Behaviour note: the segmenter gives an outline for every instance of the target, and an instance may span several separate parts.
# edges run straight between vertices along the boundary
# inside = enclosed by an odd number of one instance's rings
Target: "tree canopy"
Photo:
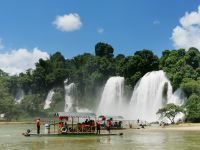
[[[157,112],[158,116],[159,114],[162,118],[166,118],[165,117],[169,119],[172,125],[173,124],[175,123],[175,120],[174,120],[177,114],[182,113],[184,113],[184,109],[180,106],[178,106],[172,103],[168,104],[162,108],[160,108]]]
[[[105,43],[100,42],[96,44],[95,47],[95,52],[96,56],[102,57],[106,57],[111,58],[115,55],[113,55],[114,50],[112,46],[106,43]]]
[[[200,99],[199,95],[193,94],[188,98],[188,99],[185,105],[186,109],[186,117],[188,121],[197,122],[199,122],[200,120]]]

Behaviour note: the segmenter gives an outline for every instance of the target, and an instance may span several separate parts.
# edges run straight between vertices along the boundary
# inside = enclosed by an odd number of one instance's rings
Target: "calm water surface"
[[[29,137],[24,137],[20,134],[29,128],[35,130],[33,125],[0,125],[0,150],[65,150],[69,149],[76,150],[91,150],[95,149],[100,150],[138,150],[180,150],[178,149],[185,150],[196,150],[200,149],[200,131],[167,131],[141,130],[134,130],[124,131],[124,136],[89,137]]]

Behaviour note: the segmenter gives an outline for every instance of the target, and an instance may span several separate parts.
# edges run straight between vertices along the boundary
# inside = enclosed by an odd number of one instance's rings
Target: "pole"
[[[79,132],[79,118],[78,116],[78,120],[77,129],[78,134]]]
[[[89,126],[89,132],[91,132],[91,123]],[[88,117],[89,119],[89,123],[90,121],[90,117]]]
[[[54,134],[55,132],[55,120],[53,121],[54,125]]]
[[[72,118],[72,133],[73,131],[73,116]]]

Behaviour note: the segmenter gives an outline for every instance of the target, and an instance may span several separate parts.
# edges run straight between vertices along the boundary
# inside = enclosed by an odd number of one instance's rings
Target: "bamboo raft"
[[[86,137],[89,136],[87,137],[94,136],[98,136],[96,137],[101,136],[121,136],[124,134],[122,133],[112,133],[108,134],[104,133],[103,134],[89,133],[74,133],[60,134],[56,133],[44,134],[31,133],[27,135],[23,135],[27,137],[33,137],[31,136],[38,137],[77,137],[81,136],[79,137],[86,136]]]
[[[54,127],[54,132],[51,133],[50,131],[50,124],[46,124],[45,125],[45,132],[41,134],[34,133],[30,133],[31,131],[30,129],[26,130],[30,132],[23,133],[21,134],[27,137],[37,136],[38,137],[69,137],[69,136],[73,137],[86,136],[84,137],[97,136],[116,136],[123,135],[123,133],[106,133],[96,134],[95,129],[95,122],[94,120],[88,124],[85,124],[83,125],[79,123],[79,119],[82,118],[88,118],[90,121],[90,118],[92,118],[96,119],[96,115],[93,113],[89,113],[65,112],[59,112],[55,114],[54,117],[58,118],[59,122],[60,123],[57,123],[58,127],[61,122],[62,125],[62,120],[69,121],[69,118],[71,118],[71,124],[68,123],[67,126],[66,131],[61,129],[65,129],[63,127],[59,128],[60,129],[56,132],[55,128],[56,124],[54,120],[54,123],[52,124]],[[77,123],[74,122],[74,119],[77,118]],[[64,131],[66,132],[63,132]]]

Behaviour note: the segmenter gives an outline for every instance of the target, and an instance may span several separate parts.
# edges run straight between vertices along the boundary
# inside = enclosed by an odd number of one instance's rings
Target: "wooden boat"
[[[57,118],[57,121],[54,120],[54,123],[52,124],[45,123],[45,130],[44,134],[40,134],[32,133],[29,132],[21,134],[27,137],[33,136],[44,137],[66,137],[73,136],[71,137],[80,136],[86,136],[84,137],[91,136],[110,136],[123,135],[123,133],[110,133],[108,134],[104,133],[100,134],[96,134],[96,115],[93,113],[88,113],[80,112],[82,113],[72,112],[59,112],[54,114],[54,118]],[[52,126],[53,124],[54,130],[51,134],[50,130],[50,126]],[[86,119],[85,122],[80,123],[80,121],[83,121],[83,119]],[[58,126],[58,130],[57,131],[55,130],[56,126]]]

